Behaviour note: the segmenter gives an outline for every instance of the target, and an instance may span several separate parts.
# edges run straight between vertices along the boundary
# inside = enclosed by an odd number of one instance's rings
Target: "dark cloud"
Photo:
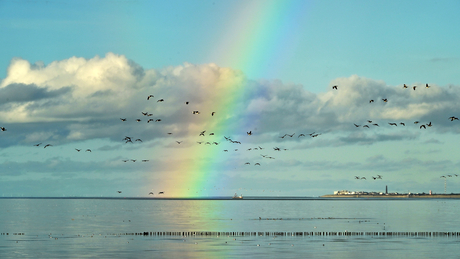
[[[30,84],[12,83],[0,89],[1,104],[12,103],[18,102],[19,103],[37,101],[41,100],[61,97],[70,93],[73,87],[63,87],[59,89],[55,90],[51,90],[46,87],[39,87],[34,84]]]

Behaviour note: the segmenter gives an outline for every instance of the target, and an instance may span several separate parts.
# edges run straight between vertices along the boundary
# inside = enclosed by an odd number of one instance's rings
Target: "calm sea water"
[[[175,232],[211,231],[216,232],[418,232],[460,232],[460,200],[437,199],[433,200],[406,199],[402,200],[245,200],[136,200],[114,199],[0,199],[0,258],[372,258],[458,258],[460,237],[438,236],[434,237],[392,236],[226,236],[155,236],[129,235],[133,233],[170,231]]]

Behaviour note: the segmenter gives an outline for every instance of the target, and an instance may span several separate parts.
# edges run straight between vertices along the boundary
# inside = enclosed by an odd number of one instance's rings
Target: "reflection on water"
[[[380,232],[439,232],[443,231],[460,232],[459,200],[289,200],[285,201],[267,200],[118,200],[0,199],[0,234],[0,257],[32,258],[64,255],[68,257],[92,257],[111,258],[148,256],[158,258],[184,257],[189,258],[232,257],[237,258],[243,256],[259,257],[276,256],[286,258],[306,257],[327,258],[334,256],[344,258],[379,257],[399,257],[402,253],[407,258],[436,257],[440,254],[453,256],[460,241],[460,237],[398,236],[302,236],[250,235],[241,236],[223,235],[202,236],[186,235],[155,236],[129,235],[134,233],[172,231],[181,232],[203,231],[218,232]]]

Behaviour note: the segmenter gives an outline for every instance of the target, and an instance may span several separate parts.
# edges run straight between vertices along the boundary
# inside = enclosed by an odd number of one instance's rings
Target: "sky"
[[[196,197],[231,196],[236,193],[246,196],[319,196],[339,190],[362,191],[396,192],[429,193],[460,192],[460,178],[458,150],[460,121],[451,117],[460,117],[460,62],[459,1],[297,1],[257,0],[149,1],[135,0],[105,1],[66,1],[2,0],[0,7],[0,124],[5,130],[0,131],[0,196],[27,197]]]

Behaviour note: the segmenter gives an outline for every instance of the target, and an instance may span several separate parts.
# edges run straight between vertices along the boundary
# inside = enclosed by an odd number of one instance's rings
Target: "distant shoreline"
[[[320,196],[322,198],[345,199],[349,198],[350,199],[364,198],[387,199],[460,199],[460,194],[454,194],[407,194],[387,195],[383,195],[385,194],[379,195],[357,194],[342,194],[344,195],[331,194]]]
[[[359,195],[355,194],[345,195],[339,195],[329,194],[317,197],[297,196],[278,196],[274,197],[270,196],[245,196],[244,199],[234,199],[230,196],[202,197],[69,197],[0,197],[0,200],[5,199],[28,199],[33,200],[31,199],[39,200],[37,199],[49,200],[53,199],[68,200],[153,200],[225,200],[240,201],[251,200],[349,200],[381,200],[404,199],[460,199],[460,194],[434,194],[430,195],[410,194],[388,195]]]

